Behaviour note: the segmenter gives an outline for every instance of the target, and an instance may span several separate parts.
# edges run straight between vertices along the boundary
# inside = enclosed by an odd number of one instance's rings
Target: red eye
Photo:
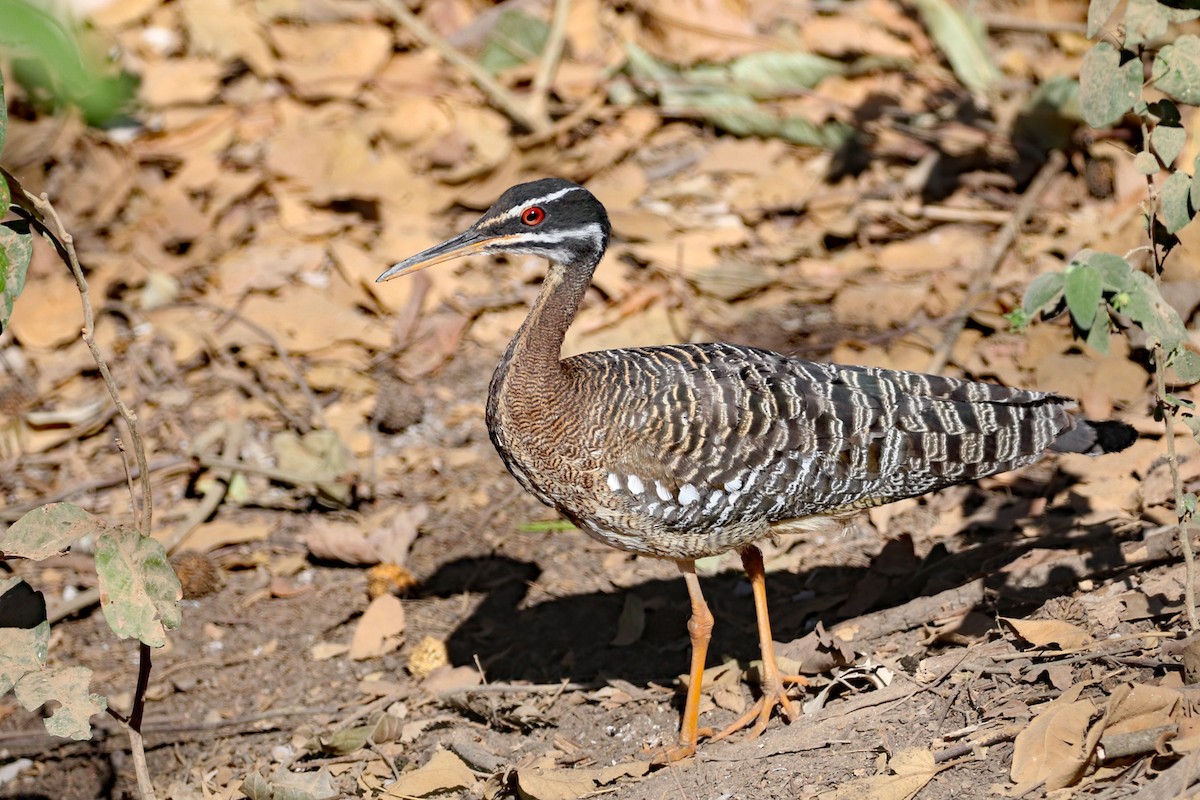
[[[545,213],[542,208],[535,206],[531,206],[523,211],[521,215],[521,221],[528,226],[535,226],[540,224],[545,218]]]

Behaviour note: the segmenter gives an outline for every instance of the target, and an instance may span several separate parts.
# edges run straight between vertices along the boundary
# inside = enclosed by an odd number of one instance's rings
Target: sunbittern
[[[545,257],[550,267],[534,305],[501,359],[490,384],[486,416],[490,438],[506,466],[523,487],[594,538],[623,550],[676,560],[691,600],[691,668],[679,744],[665,755],[672,761],[696,751],[701,680],[713,623],[695,571],[695,559],[738,549],[753,589],[763,665],[760,700],[716,737],[750,726],[752,736],[763,732],[774,707],[789,721],[796,715],[774,655],[761,554],[754,542],[771,534],[808,531],[830,518],[1030,464],[1048,450],[1096,454],[1124,450],[1137,436],[1124,422],[1090,422],[1072,414],[1069,400],[1052,394],[886,369],[814,363],[755,348],[720,343],[688,344],[591,352],[561,360],[561,345],[611,236],[605,207],[584,187],[554,177],[512,187],[467,231],[389,268],[379,282],[469,254],[521,254]]]

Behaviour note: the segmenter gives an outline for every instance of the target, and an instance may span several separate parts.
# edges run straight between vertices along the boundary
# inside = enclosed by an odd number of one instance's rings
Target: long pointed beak
[[[375,282],[382,282],[403,275],[419,271],[452,259],[482,252],[490,245],[505,238],[484,235],[472,228],[445,241],[394,265],[381,274]]]

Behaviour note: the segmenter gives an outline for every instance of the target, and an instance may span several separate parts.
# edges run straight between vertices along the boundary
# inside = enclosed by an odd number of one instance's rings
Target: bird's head
[[[515,186],[509,189],[466,231],[394,265],[379,276],[376,281],[384,281],[456,258],[473,254],[515,254],[540,256],[559,266],[584,265],[593,269],[608,245],[611,228],[606,212],[601,203],[584,187],[559,178],[548,178]]]

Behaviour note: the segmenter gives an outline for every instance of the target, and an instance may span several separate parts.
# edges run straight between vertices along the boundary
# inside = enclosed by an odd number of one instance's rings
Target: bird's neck
[[[498,404],[509,405],[524,399],[543,404],[552,402],[564,386],[565,374],[561,361],[561,350],[565,334],[577,311],[588,286],[595,264],[588,269],[573,268],[570,272],[554,263],[548,272],[539,295],[526,319],[510,343],[494,375],[489,399],[494,413]]]

